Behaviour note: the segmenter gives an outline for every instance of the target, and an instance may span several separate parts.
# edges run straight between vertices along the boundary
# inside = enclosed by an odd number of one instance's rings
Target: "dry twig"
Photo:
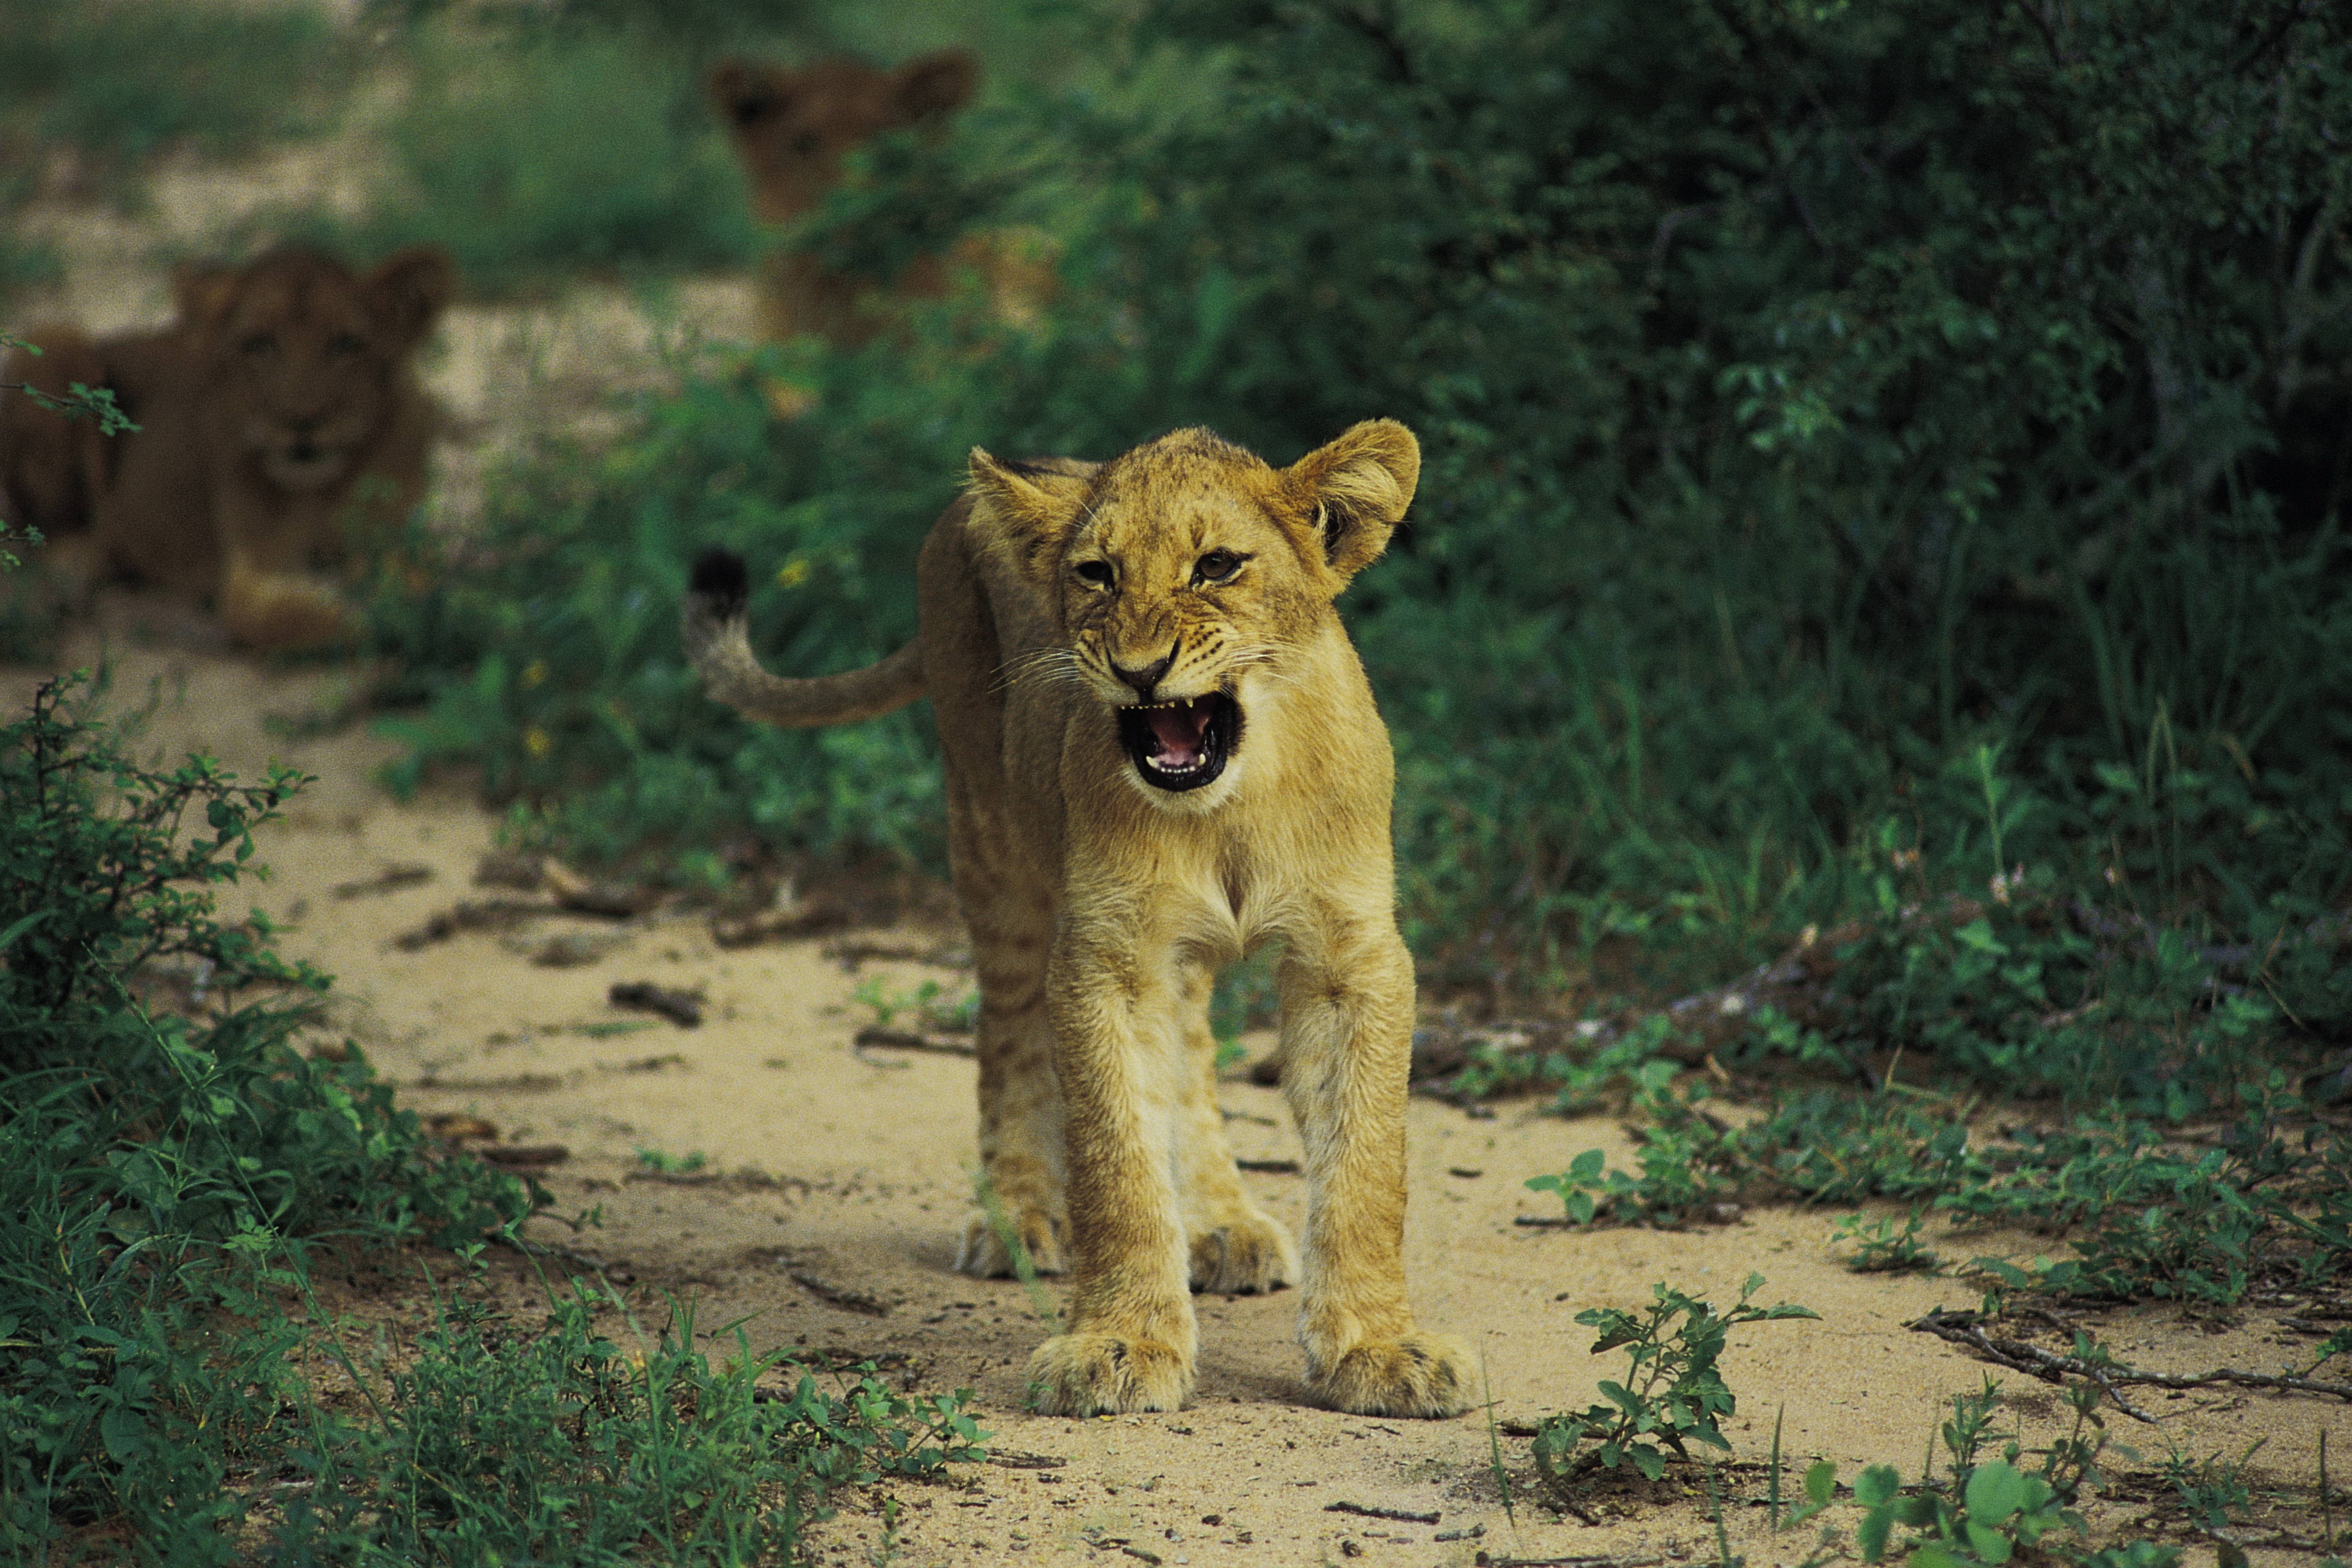
[[[2122,1385],[2143,1385],[2181,1390],[2224,1384],[2326,1395],[2352,1401],[2352,1384],[2293,1375],[2251,1373],[2227,1367],[2192,1375],[2144,1372],[2119,1363],[2103,1364],[2076,1356],[2050,1352],[2019,1341],[1991,1336],[1983,1331],[1980,1315],[1973,1312],[1945,1312],[1940,1310],[1906,1325],[1915,1331],[1929,1332],[1967,1347],[1996,1363],[2053,1384],[2075,1376],[2095,1382],[2124,1413],[2151,1425],[2154,1419],[2137,1408],[2118,1392]]]

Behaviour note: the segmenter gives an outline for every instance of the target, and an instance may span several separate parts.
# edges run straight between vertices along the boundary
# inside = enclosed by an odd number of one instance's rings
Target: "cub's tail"
[[[711,696],[755,721],[793,729],[860,721],[892,711],[925,694],[920,642],[913,640],[880,662],[859,670],[814,679],[783,679],[762,668],[749,643],[745,616],[749,575],[742,557],[715,547],[696,559],[681,617],[681,637],[688,658]]]

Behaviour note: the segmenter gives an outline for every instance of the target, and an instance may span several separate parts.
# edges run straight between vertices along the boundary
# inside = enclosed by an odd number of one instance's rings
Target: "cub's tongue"
[[[1165,768],[1179,770],[1193,766],[1200,761],[1199,751],[1210,718],[1208,704],[1203,700],[1197,700],[1146,710],[1145,715],[1152,731],[1155,745],[1151,761]]]

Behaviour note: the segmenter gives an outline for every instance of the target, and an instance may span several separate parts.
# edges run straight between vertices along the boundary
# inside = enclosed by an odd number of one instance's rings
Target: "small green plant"
[[[1950,1470],[1948,1486],[1924,1482],[1906,1489],[1894,1466],[1868,1466],[1853,1481],[1853,1503],[1863,1511],[1853,1529],[1853,1550],[1864,1563],[1902,1562],[1908,1568],[1996,1568],[2036,1549],[2051,1552],[2044,1540],[2061,1530],[2080,1538],[2088,1529],[2075,1504],[2100,1479],[2099,1462],[2111,1447],[2097,1413],[2104,1393],[2089,1380],[2069,1385],[2065,1396],[2076,1417],[2070,1432],[2043,1449],[2029,1451],[1997,1424],[2002,1399],[1998,1382],[1988,1378],[1979,1392],[1955,1395],[1951,1415],[1937,1430]],[[2178,1568],[2179,1552],[2140,1542],[2093,1553],[2061,1550],[2052,1555],[2089,1568]],[[1805,1500],[1777,1521],[1776,1529],[1789,1530],[1820,1517],[1837,1501],[1837,1466],[1825,1458],[1810,1467],[1801,1481]],[[1843,1555],[1843,1534],[1835,1526],[1824,1526],[1816,1563]]]
[[[642,1169],[661,1174],[688,1174],[703,1171],[707,1163],[705,1153],[694,1152],[682,1155],[675,1155],[656,1148],[641,1147],[635,1151],[635,1159]]]
[[[1576,1321],[1599,1331],[1591,1353],[1626,1348],[1630,1361],[1625,1382],[1603,1381],[1598,1385],[1604,1400],[1578,1412],[1546,1416],[1538,1426],[1532,1447],[1537,1471],[1556,1495],[1568,1499],[1577,1479],[1594,1469],[1629,1467],[1652,1481],[1662,1478],[1670,1457],[1687,1460],[1694,1441],[1728,1453],[1718,1422],[1735,1410],[1736,1401],[1716,1365],[1732,1328],[1750,1322],[1817,1318],[1818,1313],[1797,1304],[1752,1307],[1749,1300],[1765,1281],[1760,1274],[1749,1275],[1734,1307],[1724,1311],[1663,1281],[1653,1288],[1653,1302],[1642,1315],[1608,1307],[1578,1313]]]
[[[1014,1220],[995,1192],[984,1168],[975,1164],[970,1171],[975,1197],[992,1233],[1005,1253],[1037,1319],[1053,1333],[1059,1333],[1059,1314]]]
[[[977,1023],[980,999],[976,989],[968,988],[953,994],[937,979],[925,978],[909,990],[898,990],[878,974],[863,979],[853,994],[855,1000],[873,1011],[876,1027],[887,1029],[902,1013],[912,1011],[925,1026],[950,1032],[970,1032]]]
[[[2180,1506],[2194,1525],[2210,1532],[2231,1527],[2252,1503],[2252,1489],[2244,1474],[2246,1465],[2267,1439],[2258,1438],[2234,1458],[2217,1452],[2195,1461],[2176,1446],[2168,1452],[2162,1465],[2163,1479],[2173,1488]]]
[[[1919,1241],[1925,1227],[1923,1210],[1916,1205],[1903,1220],[1898,1232],[1895,1216],[1885,1216],[1868,1224],[1861,1214],[1842,1215],[1830,1243],[1833,1248],[1849,1243],[1854,1247],[1845,1265],[1855,1272],[1933,1272],[1942,1266],[1937,1254]]]
[[[1707,1155],[1717,1141],[1705,1125],[1696,1122],[1648,1128],[1637,1157],[1639,1175],[1606,1166],[1605,1152],[1595,1148],[1578,1154],[1564,1172],[1527,1179],[1528,1189],[1558,1193],[1571,1224],[1588,1225],[1603,1215],[1622,1222],[1677,1223],[1703,1205],[1728,1195],[1735,1184]]]

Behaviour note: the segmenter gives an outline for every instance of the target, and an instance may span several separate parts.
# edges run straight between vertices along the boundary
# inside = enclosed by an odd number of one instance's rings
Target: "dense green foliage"
[[[0,0],[0,150],[21,154],[37,146],[68,148],[120,174],[130,162],[173,145],[191,144],[215,153],[245,152],[271,139],[320,129],[331,94],[348,80],[349,53],[320,9],[289,0],[254,4],[55,4],[53,0]]]
[[[632,1358],[593,1321],[613,1300],[552,1290],[546,1324],[521,1333],[492,1313],[468,1282],[446,1296],[417,1356],[393,1367],[327,1352],[365,1396],[365,1416],[330,1413],[300,1367],[329,1326],[309,1291],[308,1256],[321,1242],[456,1244],[468,1258],[530,1209],[516,1180],[436,1147],[354,1047],[331,1060],[293,1047],[327,979],[271,953],[265,921],[222,925],[212,891],[237,881],[260,828],[303,780],[285,773],[243,786],[201,757],[166,773],[136,766],[86,713],[89,691],[53,682],[26,716],[0,729],[0,1553],[11,1561],[69,1558],[78,1531],[120,1532],[156,1563],[446,1563],[784,1562],[832,1490],[887,1475],[929,1475],[979,1453],[964,1395],[915,1401],[866,1375],[830,1392],[779,1357],[738,1356],[717,1369],[696,1345],[690,1310],[647,1352]],[[146,1005],[133,988],[168,987],[174,973],[188,985],[180,1006]]]
[[[275,215],[354,255],[378,255],[404,244],[432,242],[450,249],[470,290],[495,295],[590,269],[642,271],[646,264],[706,268],[746,266],[760,248],[740,179],[683,52],[641,36],[548,29],[488,30],[453,18],[408,37],[414,85],[385,130],[394,174],[362,220],[320,223],[315,215]],[[485,49],[495,50],[502,68],[488,74],[478,68]]]
[[[756,1357],[738,1332],[732,1358],[717,1366],[696,1345],[694,1317],[687,1309],[650,1352],[634,1358],[594,1327],[595,1295],[576,1286],[536,1332],[518,1335],[477,1302],[446,1303],[413,1366],[387,1375],[381,1426],[341,1427],[314,1460],[320,1484],[289,1507],[274,1561],[483,1566],[517,1563],[711,1564],[715,1568],[796,1561],[801,1531],[832,1489],[891,1476],[937,1478],[950,1463],[981,1459],[982,1433],[962,1408],[969,1394],[914,1400],[866,1372],[829,1390],[780,1356]]]
[[[1189,69],[1199,110],[1154,119],[1071,90],[973,117],[942,151],[881,153],[802,238],[841,257],[884,256],[940,201],[940,160],[960,161],[969,209],[1051,224],[1064,241],[1062,292],[1037,332],[990,324],[976,300],[922,312],[901,343],[702,359],[608,451],[528,458],[494,489],[488,529],[432,595],[385,595],[383,643],[411,671],[413,763],[474,761],[583,854],[687,856],[701,876],[764,848],[867,845],[937,856],[925,727],[900,718],[816,736],[763,734],[690,695],[667,623],[693,551],[729,542],[776,574],[754,598],[755,636],[778,667],[813,673],[867,660],[908,632],[910,555],[971,447],[1103,455],[1181,422],[1206,421],[1283,462],[1361,416],[1397,415],[1423,433],[1429,460],[1412,522],[1346,604],[1398,740],[1400,875],[1409,932],[1433,977],[1542,986],[1622,937],[1652,972],[1703,972],[1814,919],[1887,921],[1862,1025],[1989,1079],[2147,1094],[2213,1059],[2181,1104],[2230,1079],[2240,1044],[2343,1016],[2326,912],[2347,887],[2344,732],[2325,685],[2344,655],[2341,442],[2352,347],[2338,137],[2352,101],[2352,40],[2332,13],[2275,0],[2075,7],[2050,27],[2028,6],[1518,4],[1502,7],[1185,5],[1101,28],[1104,58]],[[1906,922],[1906,910],[1992,878],[2032,895],[2044,926],[2025,957],[2002,924]],[[2147,982],[2197,1038],[2158,1045],[2095,1019],[2058,1038],[2041,1023]],[[2189,995],[2217,945],[2269,955],[2228,1008]],[[815,412],[779,424],[761,394],[777,378],[818,390]],[[2085,899],[2092,936],[2058,944],[2045,917]],[[1053,184],[1052,205],[982,200]]]
[[[414,1113],[397,1110],[363,1059],[312,1060],[289,1044],[325,978],[274,958],[262,924],[238,930],[215,919],[213,889],[236,880],[259,827],[301,781],[289,773],[242,786],[200,758],[165,773],[136,766],[73,705],[87,699],[62,683],[45,687],[29,713],[0,730],[0,1337],[16,1349],[0,1368],[0,1541],[22,1552],[71,1521],[120,1514],[194,1552],[244,1508],[223,1486],[225,1474],[257,1445],[287,1440],[278,1405],[295,1334],[270,1294],[298,1278],[304,1242],[324,1237],[469,1238],[523,1214],[528,1201],[512,1179],[431,1157]],[[127,987],[159,961],[174,961],[214,1005],[172,1011],[142,1005]],[[226,1310],[255,1321],[254,1333],[217,1342],[207,1321]]]

